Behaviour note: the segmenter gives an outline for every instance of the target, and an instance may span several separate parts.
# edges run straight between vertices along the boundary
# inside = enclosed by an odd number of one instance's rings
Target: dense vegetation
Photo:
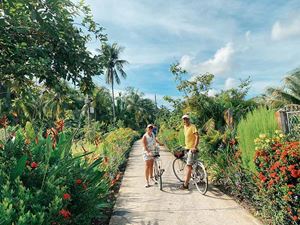
[[[114,87],[127,77],[125,67],[127,60],[119,58],[123,48],[116,43],[110,44],[103,28],[94,22],[89,8],[82,0],[77,4],[69,0],[28,1],[20,0],[0,0],[0,188],[0,224],[106,224],[113,202],[113,193],[117,182],[121,179],[124,166],[131,145],[140,135],[146,124],[154,122],[159,126],[160,136],[170,150],[184,143],[181,118],[182,114],[188,113],[199,130],[201,157],[209,168],[210,180],[238,198],[249,203],[271,224],[299,224],[300,186],[300,152],[299,137],[286,135],[279,131],[274,115],[275,111],[286,104],[299,104],[300,94],[299,69],[284,78],[285,86],[269,89],[265,95],[250,99],[246,98],[251,84],[250,78],[241,81],[238,87],[220,91],[214,95],[210,95],[215,75],[207,73],[195,76],[191,80],[189,75],[176,63],[171,66],[171,72],[183,99],[164,98],[173,106],[171,110],[165,107],[158,108],[152,100],[145,98],[143,94],[133,87],[129,87],[123,92],[116,96]],[[104,76],[111,90],[93,83],[94,76]],[[98,42],[98,49],[92,52],[86,47],[90,41]]]
[[[170,68],[178,84],[177,88],[185,95],[185,100],[178,100],[167,97],[166,99],[173,104],[174,110],[169,112],[161,109],[158,119],[160,126],[160,136],[171,151],[184,144],[183,139],[181,116],[185,113],[189,113],[193,122],[198,128],[200,135],[200,158],[205,161],[208,168],[211,181],[227,192],[256,209],[260,216],[265,219],[266,224],[299,224],[300,186],[300,155],[299,136],[285,135],[281,132],[275,117],[275,111],[285,104],[298,103],[297,101],[300,91],[298,83],[294,82],[297,78],[299,72],[294,73],[284,80],[291,83],[283,89],[269,89],[265,95],[254,99],[245,99],[250,85],[250,80],[242,81],[237,88],[221,91],[214,96],[209,95],[214,76],[210,74],[197,75],[191,80],[186,80],[186,71],[182,70],[177,63]]]

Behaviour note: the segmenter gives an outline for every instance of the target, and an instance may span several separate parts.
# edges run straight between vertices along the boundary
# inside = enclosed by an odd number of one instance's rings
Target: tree
[[[0,8],[2,8],[0,16],[0,68],[1,84],[13,83],[13,86],[18,86],[24,89],[33,84],[32,80],[39,83],[43,83],[48,87],[60,89],[58,85],[62,79],[72,82],[79,87],[84,92],[89,91],[93,85],[92,76],[102,74],[102,70],[99,56],[91,54],[87,49],[86,45],[92,37],[100,41],[106,40],[106,36],[102,34],[103,28],[98,26],[92,19],[89,8],[82,3],[76,5],[70,0],[35,1],[13,0],[0,1]],[[77,14],[83,15],[83,19],[80,24],[75,24],[74,18],[78,19]]]
[[[278,107],[282,106],[285,104],[300,104],[300,68],[284,78],[284,84],[282,87],[274,88],[268,88],[267,91],[267,98],[268,100],[273,106]]]
[[[124,49],[116,44],[118,43],[114,43],[110,45],[106,43],[102,45],[102,49],[100,51],[102,54],[102,62],[105,69],[105,75],[106,83],[111,85],[112,95],[112,100],[113,118],[113,122],[114,124],[116,120],[115,109],[114,88],[114,84],[120,84],[120,79],[119,75],[120,75],[124,78],[128,77],[123,69],[124,65],[129,63],[125,60],[120,59],[120,55],[123,50]]]

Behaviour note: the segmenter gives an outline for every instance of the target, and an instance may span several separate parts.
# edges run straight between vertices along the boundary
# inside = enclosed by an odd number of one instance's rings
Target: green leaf
[[[21,176],[24,170],[26,164],[27,156],[25,155],[21,157],[18,161],[16,167],[12,169],[10,177],[11,177],[11,181],[12,180],[16,179],[18,176]]]

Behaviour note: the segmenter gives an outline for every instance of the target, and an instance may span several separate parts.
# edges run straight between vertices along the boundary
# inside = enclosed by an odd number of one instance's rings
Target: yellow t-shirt
[[[187,149],[190,149],[194,147],[195,141],[196,140],[195,133],[199,133],[198,132],[195,125],[191,124],[188,126],[184,126],[185,145],[186,150]]]

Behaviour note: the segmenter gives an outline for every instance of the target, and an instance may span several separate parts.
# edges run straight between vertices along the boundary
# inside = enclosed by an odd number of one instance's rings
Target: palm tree
[[[119,75],[121,75],[124,79],[128,76],[127,75],[123,69],[123,66],[128,63],[126,60],[119,59],[120,55],[123,50],[124,49],[116,44],[118,43],[114,43],[111,45],[107,44],[102,45],[101,54],[102,52],[102,62],[105,69],[105,76],[106,82],[107,84],[111,84],[112,94],[112,100],[113,118],[113,122],[114,124],[116,119],[115,116],[115,107],[114,100],[115,102],[114,95],[114,84],[120,84],[120,79]]]
[[[267,91],[269,98],[268,99],[273,106],[281,106],[285,104],[300,104],[300,69],[298,69],[292,73],[284,78],[284,85],[283,87],[273,88],[268,88]]]

